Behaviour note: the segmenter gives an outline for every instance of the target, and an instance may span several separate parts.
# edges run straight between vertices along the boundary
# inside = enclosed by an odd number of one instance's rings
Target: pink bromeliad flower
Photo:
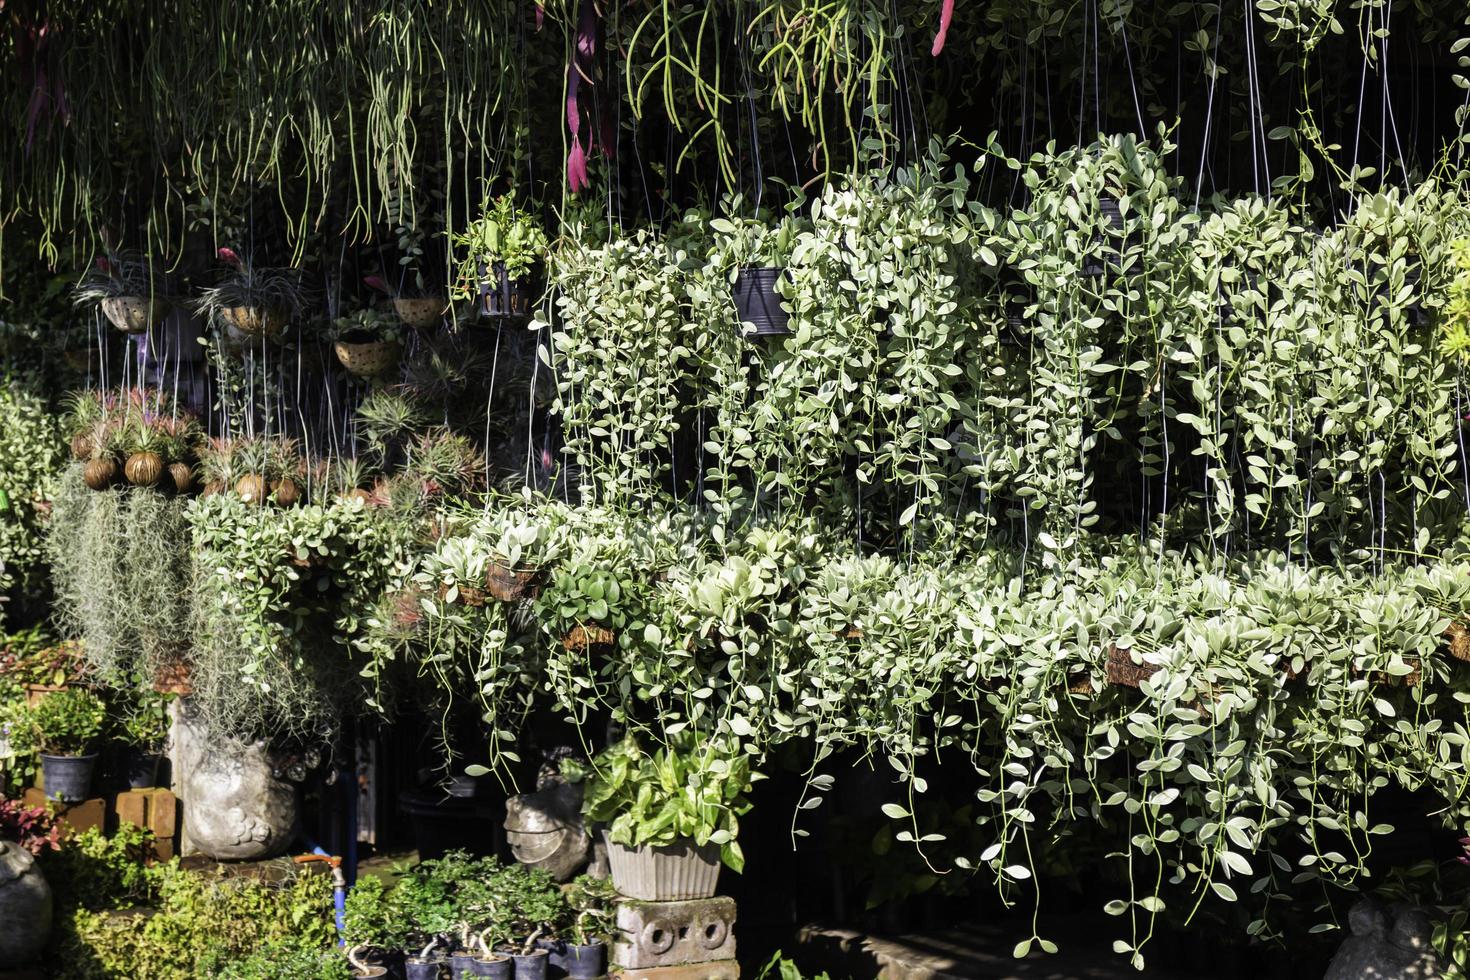
[[[1470,837],[1463,837],[1458,840],[1462,848],[1465,853],[1459,856],[1457,860],[1461,863],[1466,865],[1470,865]]]
[[[387,282],[382,278],[375,275],[363,277],[363,283],[370,288],[390,298],[394,296],[394,292]]]
[[[229,264],[238,268],[242,266],[243,262],[239,255],[233,250],[227,247],[220,247],[217,252],[219,259]]]

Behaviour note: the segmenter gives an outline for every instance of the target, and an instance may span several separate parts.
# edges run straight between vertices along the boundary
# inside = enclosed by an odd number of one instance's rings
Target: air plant
[[[485,459],[468,438],[440,427],[422,435],[414,443],[405,468],[405,474],[418,481],[428,495],[447,494],[457,496],[483,489],[485,469]]]
[[[358,430],[369,446],[386,467],[400,463],[405,448],[413,435],[430,424],[430,416],[422,404],[415,398],[409,396],[401,387],[378,389],[364,399],[357,411]]]
[[[228,247],[218,249],[218,256],[230,269],[218,284],[202,291],[195,307],[196,314],[214,321],[221,320],[247,333],[258,332],[250,328],[253,322],[269,333],[276,332],[285,321],[299,315],[307,306],[309,291],[303,286],[300,270],[285,268],[258,268]],[[248,315],[239,311],[251,311]]]

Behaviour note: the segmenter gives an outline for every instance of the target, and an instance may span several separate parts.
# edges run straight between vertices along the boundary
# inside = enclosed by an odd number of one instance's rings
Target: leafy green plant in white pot
[[[744,857],[737,841],[738,818],[751,808],[746,795],[757,775],[751,771],[749,756],[714,739],[699,739],[687,729],[669,746],[647,754],[634,738],[626,738],[601,753],[583,772],[575,763],[565,767],[569,778],[586,777],[583,813],[589,825],[603,825],[613,884],[626,897],[648,901],[672,901],[706,898],[715,894],[721,862],[737,872],[743,869]]]
[[[481,216],[452,238],[452,245],[465,253],[460,263],[454,293],[456,300],[477,297],[481,315],[489,317],[515,317],[529,315],[535,298],[535,289],[532,275],[535,265],[546,257],[548,244],[544,230],[533,214],[517,207],[512,195],[506,194],[494,200]]]

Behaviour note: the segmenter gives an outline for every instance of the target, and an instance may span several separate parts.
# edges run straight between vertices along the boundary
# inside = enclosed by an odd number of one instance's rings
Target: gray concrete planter
[[[716,893],[720,864],[720,848],[712,843],[698,848],[690,841],[665,846],[630,848],[615,842],[604,832],[612,880],[618,892],[630,898],[648,901],[677,901],[712,897]]]
[[[41,954],[52,930],[53,900],[50,888],[31,854],[16,844],[0,839],[0,969],[27,963]]]

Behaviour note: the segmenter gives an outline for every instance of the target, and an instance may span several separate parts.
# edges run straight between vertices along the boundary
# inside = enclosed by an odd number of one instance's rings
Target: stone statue
[[[1438,954],[1431,944],[1433,924],[1422,910],[1401,903],[1390,906],[1365,898],[1356,903],[1349,913],[1351,936],[1344,941],[1328,967],[1324,980],[1435,980],[1443,975],[1444,969]]]
[[[529,867],[545,869],[555,880],[563,882],[571,879],[594,857],[589,873],[606,877],[605,860],[596,860],[592,838],[587,834],[582,817],[583,786],[565,781],[556,764],[570,750],[552,750],[538,773],[536,791],[507,799],[505,827],[507,841],[517,861]]]
[[[45,947],[52,926],[53,900],[50,888],[31,854],[17,844],[0,839],[0,971],[19,966],[39,956]]]
[[[279,855],[291,845],[298,833],[299,810],[296,787],[277,773],[271,754],[264,743],[247,744],[206,741],[187,725],[181,751],[184,761],[183,794],[184,828],[188,838],[199,851],[219,861],[262,860]]]

